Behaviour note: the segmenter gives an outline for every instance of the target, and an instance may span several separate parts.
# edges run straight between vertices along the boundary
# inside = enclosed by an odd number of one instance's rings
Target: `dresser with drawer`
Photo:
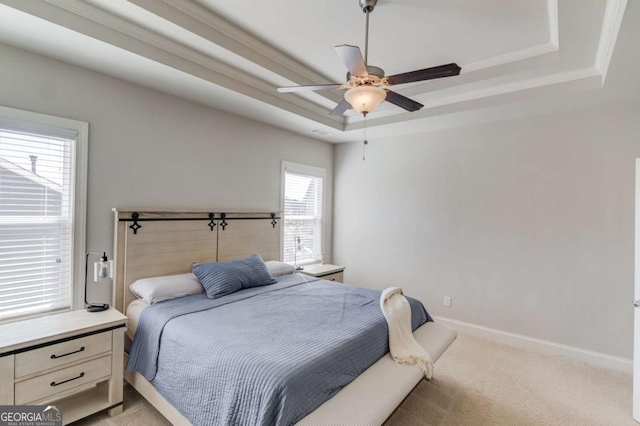
[[[102,312],[92,313],[82,310],[63,313],[0,325],[0,405],[62,405],[63,424],[67,424],[107,408],[110,415],[118,415],[122,409],[125,316],[113,309]]]

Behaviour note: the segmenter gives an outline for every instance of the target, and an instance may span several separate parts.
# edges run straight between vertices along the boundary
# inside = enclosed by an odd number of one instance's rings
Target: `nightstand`
[[[63,423],[67,424],[107,408],[111,416],[122,413],[124,350],[124,334],[127,318],[119,312],[112,308],[102,312],[92,313],[82,310],[51,315],[0,325],[0,405],[40,405],[49,404],[62,406]]]
[[[344,271],[345,267],[336,265],[326,264],[317,264],[313,265],[309,265],[305,266],[303,270],[297,272],[301,273],[326,280],[340,282],[341,284],[344,280]]]

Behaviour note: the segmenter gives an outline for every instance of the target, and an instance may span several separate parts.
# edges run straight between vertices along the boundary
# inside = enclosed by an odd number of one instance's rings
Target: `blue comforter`
[[[388,352],[388,329],[379,305],[380,291],[329,282],[298,274],[280,277],[277,284],[247,289],[211,301],[203,293],[155,304],[142,310],[127,366],[128,370],[140,372],[181,413],[195,425],[290,425],[300,420],[327,400]],[[411,305],[413,330],[431,319],[419,301],[408,298]]]

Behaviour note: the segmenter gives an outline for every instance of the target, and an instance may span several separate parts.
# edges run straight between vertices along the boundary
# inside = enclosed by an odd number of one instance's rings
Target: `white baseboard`
[[[543,353],[557,355],[594,365],[633,374],[633,360],[614,356],[553,342],[499,330],[447,318],[433,316],[435,320],[443,323],[458,331],[461,334],[465,334],[474,336],[499,343]]]

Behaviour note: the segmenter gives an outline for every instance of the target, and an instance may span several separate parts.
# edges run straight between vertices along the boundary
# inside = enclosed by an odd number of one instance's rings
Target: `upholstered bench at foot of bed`
[[[345,387],[333,397],[296,424],[300,426],[308,426],[332,424],[355,425],[355,424],[380,425],[387,419],[419,382],[423,377],[422,370],[416,365],[396,365],[388,353]],[[414,333],[414,337],[426,350],[435,362],[456,338],[457,332],[444,324],[429,322],[417,329]],[[434,374],[437,378],[437,365]],[[338,418],[340,423],[335,423]]]

